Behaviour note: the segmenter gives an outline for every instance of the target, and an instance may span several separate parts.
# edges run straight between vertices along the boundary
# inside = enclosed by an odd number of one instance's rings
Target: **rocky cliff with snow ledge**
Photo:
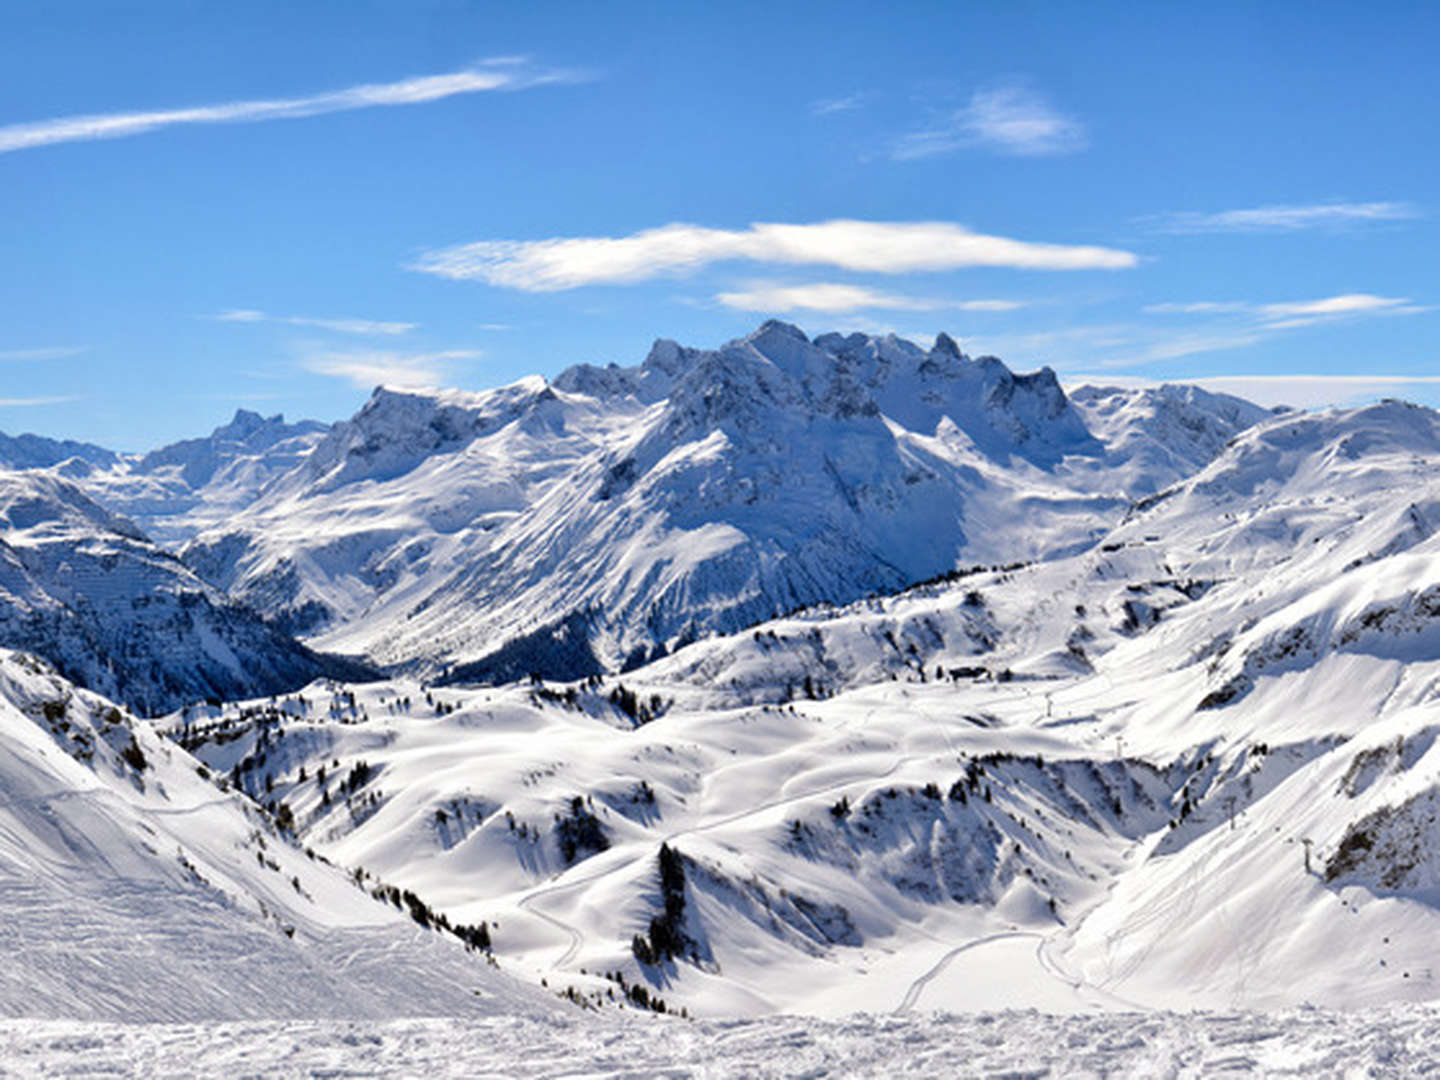
[[[660,340],[638,367],[572,366],[549,384],[537,377],[480,393],[379,390],[358,415],[323,435],[298,465],[263,488],[254,503],[199,535],[183,552],[188,566],[318,647],[368,657],[380,665],[474,679],[509,679],[536,671],[559,677],[625,667],[708,633],[731,631],[795,607],[889,591],[967,563],[1027,560],[1084,548],[1119,518],[1134,497],[1166,486],[1204,464],[1218,447],[1194,438],[1165,458],[1131,430],[1162,412],[1185,430],[1198,426],[1227,437],[1267,414],[1234,398],[1161,399],[1106,427],[1069,399],[1049,368],[1018,376],[995,357],[970,358],[945,334],[928,350],[893,336],[826,334],[812,340],[796,327],[773,321],[712,351]]]

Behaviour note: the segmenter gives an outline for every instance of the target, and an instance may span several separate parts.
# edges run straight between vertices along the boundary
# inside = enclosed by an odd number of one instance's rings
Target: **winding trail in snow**
[[[1021,938],[1044,938],[1039,932],[1027,931],[1008,931],[986,935],[955,947],[946,952],[931,968],[912,982],[903,999],[894,1011],[897,1014],[905,1014],[911,1011],[926,987],[932,981],[958,956],[968,951],[1003,940]]]
[[[552,970],[562,968],[574,959],[584,942],[584,935],[579,929],[548,913],[533,906],[534,902],[547,894],[582,883],[577,882],[559,886],[555,886],[527,895],[518,902],[517,907],[530,913],[567,934],[570,940],[568,945],[559,957],[550,965]]]
[[[944,953],[934,965],[911,983],[899,1005],[893,1011],[896,1016],[912,1012],[924,990],[936,978],[960,955],[972,950],[1006,940],[1027,938],[1036,940],[1035,958],[1040,969],[1047,975],[1070,988],[1085,1004],[1103,1009],[1118,1009],[1140,1012],[1148,1011],[1147,1006],[1121,997],[1066,971],[1048,950],[1055,940],[1073,932],[1073,928],[1062,927],[1049,933],[1034,931],[1008,931],[992,933],[963,943]]]

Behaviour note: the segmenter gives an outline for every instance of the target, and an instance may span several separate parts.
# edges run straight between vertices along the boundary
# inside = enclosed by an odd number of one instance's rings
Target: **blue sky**
[[[0,431],[32,430],[136,450],[207,431],[240,407],[332,420],[351,414],[377,382],[487,387],[584,361],[636,363],[658,335],[710,347],[776,315],[807,329],[891,330],[922,341],[948,329],[969,353],[994,352],[1019,371],[1050,364],[1069,381],[1197,380],[1264,401],[1309,405],[1391,395],[1440,404],[1439,308],[1440,6],[1420,4],[1048,4],[651,3],[80,4],[60,2],[0,11]]]

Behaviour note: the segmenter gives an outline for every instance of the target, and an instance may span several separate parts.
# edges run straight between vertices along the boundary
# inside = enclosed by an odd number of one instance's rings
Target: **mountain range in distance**
[[[68,994],[98,1017],[123,1018],[156,959],[257,941],[254,971],[204,983],[207,1016],[270,1016],[256,971],[318,1015],[400,1016],[415,994],[446,1015],[477,1006],[534,1015],[566,1002],[713,1016],[1027,1006],[1051,1011],[1381,1005],[1434,1000],[1440,920],[1435,733],[1440,730],[1440,413],[1398,401],[1320,412],[1273,410],[1192,387],[1063,389],[1048,368],[1023,376],[942,336],[928,349],[894,337],[805,333],[774,321],[712,351],[660,340],[636,367],[584,366],[482,392],[377,390],[354,418],[330,426],[241,413],[212,434],[138,456],[32,436],[0,440],[1,714],[8,868],[30,891],[6,915],[29,933],[69,895],[96,935],[133,936],[144,904],[172,914],[147,954],[116,947],[109,979],[27,958],[7,986],[43,985],[57,1017]],[[150,1011],[171,1017],[184,995],[172,987]],[[134,897],[107,915],[100,894]]]

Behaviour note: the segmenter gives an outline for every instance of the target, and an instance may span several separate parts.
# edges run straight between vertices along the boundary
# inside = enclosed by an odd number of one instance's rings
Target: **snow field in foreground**
[[[117,1074],[157,1076],[494,1076],[521,1077],[637,1076],[1009,1076],[1206,1077],[1261,1074],[1269,1076],[1423,1076],[1440,1072],[1440,1012],[1406,1007],[1351,1013],[1304,1009],[1283,1013],[1122,1013],[1061,1016],[1019,1012],[898,1018],[864,1015],[833,1021],[788,1017],[726,1022],[687,1022],[664,1018],[596,1019],[592,1017],[433,1019],[382,1022],[288,1021],[194,1025],[0,1021],[0,1077]]]

